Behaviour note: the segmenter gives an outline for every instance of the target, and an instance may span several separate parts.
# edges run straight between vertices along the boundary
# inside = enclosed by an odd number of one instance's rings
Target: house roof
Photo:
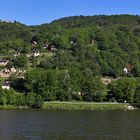
[[[7,60],[0,60],[0,63],[4,63],[3,62],[5,63],[9,61]]]
[[[131,72],[133,70],[134,66],[135,65],[130,64],[126,64],[126,66],[127,70]]]

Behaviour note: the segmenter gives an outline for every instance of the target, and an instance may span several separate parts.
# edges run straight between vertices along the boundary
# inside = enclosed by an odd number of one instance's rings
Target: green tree
[[[13,63],[14,67],[20,68],[21,67],[27,67],[28,65],[28,61],[27,57],[23,55],[24,56],[19,56],[14,59]]]
[[[28,93],[26,97],[26,102],[29,107],[34,107],[36,103],[36,95],[33,93]]]
[[[82,87],[83,100],[87,101],[91,101],[100,102],[104,101],[105,98],[107,94],[107,90],[106,87],[99,78],[95,78],[91,79],[87,79],[84,83]]]
[[[122,102],[126,101],[130,103],[133,103],[134,101],[134,96],[136,88],[136,80],[132,78],[123,78],[121,79],[120,79],[110,84],[108,87],[110,91],[109,94],[113,95],[111,96],[114,97],[118,102]]]
[[[36,99],[35,108],[42,108],[43,106],[43,100],[41,96],[42,95],[37,95]]]
[[[0,87],[0,105],[7,105],[7,97],[6,92],[2,89]]]

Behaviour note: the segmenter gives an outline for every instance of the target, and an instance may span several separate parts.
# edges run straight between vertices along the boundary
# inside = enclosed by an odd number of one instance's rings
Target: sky
[[[9,20],[14,21],[14,20],[18,21],[27,25],[39,25],[43,23],[49,23],[54,20],[64,17],[79,15],[98,15],[103,14],[107,15],[118,14],[127,14],[140,15],[140,0],[0,0],[0,19],[3,20]]]

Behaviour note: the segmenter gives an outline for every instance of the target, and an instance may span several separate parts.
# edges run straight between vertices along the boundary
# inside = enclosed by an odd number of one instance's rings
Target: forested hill
[[[39,59],[37,67],[45,69],[52,69],[56,68],[63,69],[75,68],[85,73],[93,75],[106,76],[113,76],[118,77],[124,75],[123,70],[127,66],[130,76],[140,76],[140,17],[131,15],[116,15],[110,16],[100,15],[98,16],[82,16],[68,17],[60,19],[54,21],[49,24],[44,24],[37,26],[27,26],[18,22],[0,22],[0,54],[3,59],[11,59],[13,54],[19,52],[22,54],[26,54],[35,50],[37,50],[43,53],[49,53],[49,50],[51,50],[51,47],[55,48],[52,57],[46,57],[43,59]]]
[[[8,55],[14,53],[15,51],[23,49],[25,46],[30,44],[30,41],[33,35],[31,34],[30,29],[29,27],[25,25],[18,22],[2,21],[0,21],[0,53],[6,55]]]
[[[101,27],[107,26],[120,25],[138,26],[140,26],[139,23],[140,25],[140,18],[139,16],[125,15],[116,15],[108,16],[104,15],[101,15],[97,16],[76,16],[72,17],[62,18],[58,20],[53,21],[51,24],[56,24],[60,25],[64,28],[65,27],[66,29],[70,28],[81,27],[85,27],[93,25],[97,25]]]
[[[40,107],[42,101],[64,100],[93,101],[111,101],[135,103],[140,103],[140,27],[140,17],[131,15],[121,15],[107,16],[101,15],[99,16],[79,16],[63,18],[52,22],[48,24],[44,24],[36,26],[27,26],[18,22],[0,21],[0,97],[0,105],[27,105],[31,107],[38,105]],[[1,89],[10,84],[10,91]]]

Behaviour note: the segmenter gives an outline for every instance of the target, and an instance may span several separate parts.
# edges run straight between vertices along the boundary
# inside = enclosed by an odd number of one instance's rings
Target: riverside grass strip
[[[127,110],[129,105],[130,104],[124,103],[99,103],[83,102],[44,102],[43,109],[66,109],[81,110]]]

